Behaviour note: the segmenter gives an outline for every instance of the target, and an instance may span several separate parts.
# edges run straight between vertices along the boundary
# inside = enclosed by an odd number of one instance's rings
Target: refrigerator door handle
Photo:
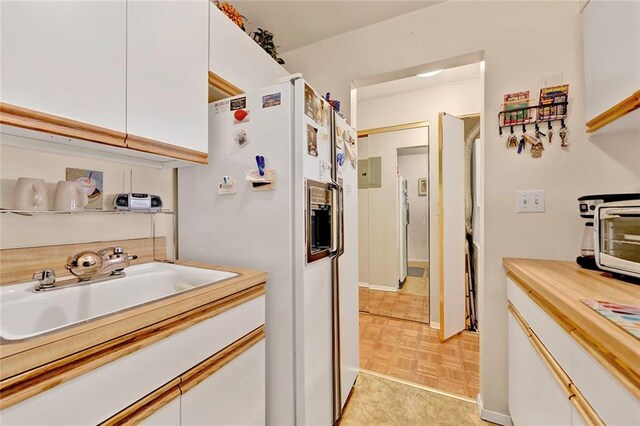
[[[340,186],[334,182],[328,182],[327,185],[328,185],[332,195],[331,220],[331,246],[329,252],[329,257],[334,258],[340,256],[340,227],[339,220],[341,208],[339,205],[340,203]]]
[[[338,209],[339,213],[338,225],[338,252],[337,257],[340,257],[344,252],[344,190],[342,185],[337,185],[338,189],[338,205],[339,205]]]

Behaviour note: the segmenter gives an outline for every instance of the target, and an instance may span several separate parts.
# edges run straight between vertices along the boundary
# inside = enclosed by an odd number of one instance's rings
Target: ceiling
[[[385,82],[358,88],[357,95],[358,101],[373,99],[426,88],[431,86],[451,84],[474,79],[480,79],[480,63],[474,63],[472,64],[446,69],[436,76],[424,78],[414,76]]]
[[[415,0],[411,1],[327,0],[323,1],[311,0],[279,1],[263,0],[229,0],[249,22],[244,26],[249,32],[257,28],[262,28],[272,32],[278,49],[278,53],[282,53],[302,47],[322,40],[394,17],[443,2],[445,0],[435,1]]]

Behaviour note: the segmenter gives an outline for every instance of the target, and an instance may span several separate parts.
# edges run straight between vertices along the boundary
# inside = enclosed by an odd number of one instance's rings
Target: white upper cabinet
[[[582,12],[583,29],[586,103],[586,119],[591,120],[630,97],[640,89],[640,1],[619,1],[591,0]],[[640,126],[640,119],[626,120],[630,123],[635,122],[636,128]]]
[[[249,35],[245,33],[211,2],[210,9],[210,36],[209,70],[226,80],[245,92],[259,89],[275,84],[277,80],[290,74],[257,44]],[[241,1],[237,6],[242,8]]]
[[[159,1],[129,0],[127,4],[127,93],[126,108],[128,147],[132,137],[139,137],[201,152],[208,152],[208,13],[209,0]]]
[[[126,78],[126,0],[96,1],[17,1],[1,0],[1,102],[121,132],[125,132]]]

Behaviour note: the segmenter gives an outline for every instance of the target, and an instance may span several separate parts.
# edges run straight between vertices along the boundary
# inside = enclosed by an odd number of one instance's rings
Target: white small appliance
[[[604,203],[597,205],[595,210],[594,231],[594,246],[595,258],[597,265],[600,269],[608,271],[618,276],[640,278],[640,200],[629,200],[620,202]]]

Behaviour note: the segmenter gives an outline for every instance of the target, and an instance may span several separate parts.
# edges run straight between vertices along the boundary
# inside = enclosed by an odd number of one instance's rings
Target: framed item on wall
[[[426,197],[427,195],[427,178],[419,178],[418,181],[418,196],[422,197]]]

